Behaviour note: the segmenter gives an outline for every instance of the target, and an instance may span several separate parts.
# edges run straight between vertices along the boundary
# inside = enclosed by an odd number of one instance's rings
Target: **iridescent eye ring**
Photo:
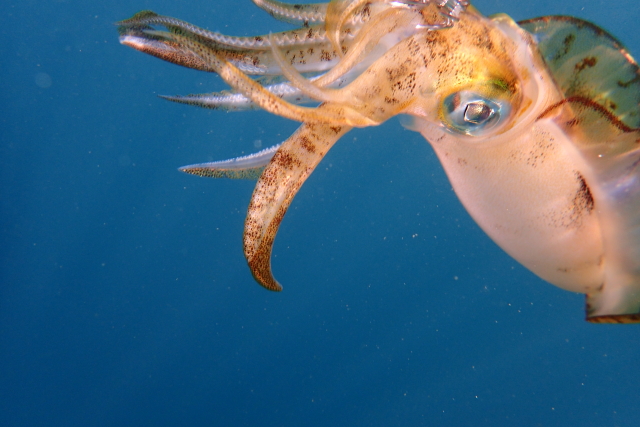
[[[460,91],[447,96],[442,103],[441,108],[441,115],[442,123],[449,129],[454,132],[476,136],[481,135],[493,129],[501,123],[503,118],[508,116],[510,111],[510,105],[506,100],[490,99],[471,91]]]

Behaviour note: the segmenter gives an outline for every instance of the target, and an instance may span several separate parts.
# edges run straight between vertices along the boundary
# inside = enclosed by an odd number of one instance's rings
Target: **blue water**
[[[154,95],[210,92],[224,87],[216,76],[169,65],[120,45],[112,23],[147,8],[215,30],[241,35],[285,29],[246,0],[6,1],[0,4],[0,171],[1,175],[0,338],[0,426],[637,426],[640,415],[640,326],[591,325],[583,321],[583,297],[545,284],[506,255],[479,230],[457,201],[429,145],[417,134],[403,129],[396,118],[378,128],[352,131],[332,150],[296,197],[276,241],[272,269],[285,288],[282,293],[269,293],[253,281],[241,252],[243,219],[254,183],[201,179],[176,172],[178,166],[240,155],[282,141],[298,124],[260,112],[225,114],[165,102]],[[486,14],[506,12],[518,20],[546,14],[570,14],[598,22],[626,43],[633,54],[640,57],[639,10],[635,0],[572,2],[484,0],[473,3]]]

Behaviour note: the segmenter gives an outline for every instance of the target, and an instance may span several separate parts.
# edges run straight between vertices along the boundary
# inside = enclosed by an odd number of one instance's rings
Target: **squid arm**
[[[215,178],[240,179],[249,179],[254,180],[258,179],[279,148],[281,143],[253,154],[227,160],[196,164],[180,167],[179,170],[186,173],[202,177]]]
[[[274,240],[279,226],[293,198],[299,189],[328,151],[338,139],[351,129],[351,127],[338,124],[324,124],[304,123],[294,134],[281,145],[258,180],[248,210],[243,238],[245,258],[256,281],[269,290],[279,291],[283,288],[273,277],[271,270],[271,254]],[[331,108],[325,104],[320,104],[319,109]]]
[[[312,24],[324,23],[327,7],[327,3],[304,4],[297,4],[285,3],[274,0],[251,0],[255,5],[267,12],[274,18],[280,21],[296,25],[301,25],[306,27]]]
[[[229,91],[224,91],[205,94],[192,94],[183,96],[179,95],[174,96],[160,95],[160,98],[177,103],[212,109],[227,111],[245,111],[259,109],[257,105],[243,94]],[[263,88],[283,100],[297,105],[314,102],[315,100],[305,95],[298,89],[294,87],[289,83],[282,83],[266,86]]]
[[[137,12],[132,18],[117,23],[121,43],[143,52],[175,64],[203,71],[214,71],[196,58],[176,42],[175,35],[186,37],[211,48],[246,74],[253,75],[279,75],[280,71],[271,55],[269,36],[241,37],[228,36],[206,30],[174,18],[162,16],[150,11]],[[273,34],[271,38],[279,47],[290,47],[287,60],[301,72],[318,72],[327,70],[336,64],[339,57],[325,37],[325,30],[322,26],[291,30]],[[165,27],[167,31],[155,30],[156,26]]]
[[[253,80],[228,61],[214,49],[182,35],[165,33],[174,40],[203,61],[221,77],[225,82],[261,107],[277,115],[294,120],[309,123],[338,123],[351,126],[364,127],[378,124],[379,123],[346,106],[334,109],[305,108],[288,103],[267,90],[257,82]]]

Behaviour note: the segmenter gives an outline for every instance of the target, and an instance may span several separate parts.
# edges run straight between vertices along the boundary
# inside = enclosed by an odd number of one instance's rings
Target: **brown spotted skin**
[[[280,224],[294,196],[305,181],[336,141],[351,128],[344,126],[337,126],[322,124],[303,124],[279,149],[259,179],[249,205],[243,238],[245,255],[254,278],[268,290],[279,291],[283,288],[272,276],[270,262],[273,243]]]

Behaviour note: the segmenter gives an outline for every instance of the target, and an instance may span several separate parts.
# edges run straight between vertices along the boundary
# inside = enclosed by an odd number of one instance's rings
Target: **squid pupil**
[[[478,124],[484,123],[488,120],[494,115],[495,111],[491,108],[484,102],[471,102],[465,107],[464,116],[464,120],[469,123]]]

